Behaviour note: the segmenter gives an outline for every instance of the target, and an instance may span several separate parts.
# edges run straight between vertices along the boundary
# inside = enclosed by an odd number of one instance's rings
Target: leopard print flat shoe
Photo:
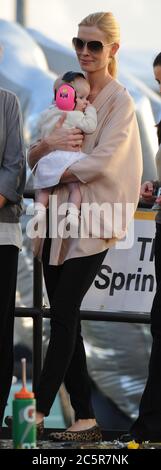
[[[102,435],[100,427],[97,425],[88,429],[80,431],[73,431],[55,432],[51,433],[50,432],[49,439],[53,441],[57,441],[86,442],[100,442],[102,439]]]

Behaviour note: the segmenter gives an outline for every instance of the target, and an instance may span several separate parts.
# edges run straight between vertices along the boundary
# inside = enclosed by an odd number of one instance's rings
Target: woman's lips
[[[92,61],[79,58],[81,59],[79,59],[80,61],[81,62],[85,64],[91,64],[94,62]]]

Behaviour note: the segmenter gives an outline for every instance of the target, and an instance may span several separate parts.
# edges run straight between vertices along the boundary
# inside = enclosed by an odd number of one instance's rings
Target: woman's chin
[[[87,71],[92,71],[90,72],[94,71],[94,69],[93,64],[89,63],[90,62],[80,61],[80,65],[82,70]]]

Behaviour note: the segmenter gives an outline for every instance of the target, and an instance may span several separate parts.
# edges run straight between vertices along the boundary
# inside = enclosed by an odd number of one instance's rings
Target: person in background
[[[137,206],[140,188],[142,171],[142,161],[140,140],[133,102],[126,89],[116,79],[116,60],[115,56],[120,44],[120,36],[119,25],[111,12],[98,12],[87,16],[80,22],[77,37],[73,37],[73,43],[81,68],[85,73],[90,85],[89,101],[96,108],[98,121],[98,125],[95,133],[84,137],[84,142],[80,129],[65,129],[61,127],[62,117],[51,135],[36,143],[29,151],[29,162],[31,169],[47,153],[56,150],[80,150],[81,145],[86,157],[70,166],[63,174],[59,185],[53,189],[53,196],[57,197],[58,208],[62,207],[63,203],[68,201],[69,196],[68,183],[73,182],[79,183],[81,195],[81,209],[80,226],[83,216],[83,203],[93,204],[100,208],[106,202],[114,209],[116,203],[122,203],[124,218],[126,203],[131,203],[133,208],[132,216]],[[81,334],[80,313],[80,305],[85,295],[95,278],[109,247],[114,244],[116,240],[125,234],[121,229],[117,230],[114,226],[109,226],[109,217],[102,214],[99,223],[100,233],[96,235],[95,230],[86,231],[82,238],[81,233],[77,238],[61,236],[51,238],[46,237],[44,241],[42,258],[45,281],[50,302],[51,320],[51,336],[42,372],[36,392],[37,408],[36,419],[39,430],[43,423],[44,417],[49,415],[51,407],[61,384],[64,380],[75,414],[75,421],[70,428],[63,433],[51,433],[50,438],[54,440],[68,441],[97,441],[101,439],[101,432],[95,416],[91,401],[91,389],[87,368],[85,350]],[[54,212],[54,221],[58,216]]]
[[[0,125],[0,277],[1,281],[0,286],[0,426],[2,423],[5,409],[12,381],[13,367],[13,335],[17,269],[19,248],[20,249],[22,245],[22,238],[19,220],[22,210],[22,196],[25,184],[25,155],[23,139],[22,124],[21,114],[17,97],[12,93],[4,89],[0,88],[0,114],[1,118]]]
[[[160,365],[161,357],[161,313],[160,315],[161,305],[161,197],[153,196],[161,185],[161,120],[157,126],[157,130],[159,147],[156,157],[156,162],[158,177],[158,181],[146,181],[141,188],[141,195],[142,199],[150,203],[156,201],[160,209],[157,213],[156,218],[155,252],[155,265],[156,283],[157,287],[151,311],[151,322],[152,346],[149,367],[149,371],[147,381],[140,403],[138,418],[131,427],[129,436],[124,435],[124,439],[151,440],[161,440],[161,369]],[[160,92],[161,94],[161,53],[159,53],[153,63],[154,76],[159,86]]]

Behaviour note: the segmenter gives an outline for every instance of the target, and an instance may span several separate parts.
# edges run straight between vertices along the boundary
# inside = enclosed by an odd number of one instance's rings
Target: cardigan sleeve
[[[133,102],[130,96],[123,91],[119,96],[114,105],[113,108],[107,117],[99,134],[97,144],[91,153],[83,160],[77,162],[70,166],[70,170],[82,183],[88,183],[96,181],[102,177],[106,177],[108,182],[112,183],[117,177],[117,181],[127,171],[129,167],[135,171],[142,172],[142,161],[140,139]]]
[[[6,143],[2,161],[2,164],[0,168],[0,193],[8,200],[14,203],[18,203],[21,201],[22,197],[21,191],[19,191],[21,184],[21,178],[24,173],[25,165],[25,156],[23,140],[22,133],[22,122],[18,99],[14,94],[10,94],[8,99],[6,103]]]
[[[101,238],[122,238],[136,209],[139,199],[142,170],[142,156],[140,140],[136,117],[132,100],[126,91],[122,91],[113,103],[107,116],[104,116],[104,120],[103,125],[98,134],[98,140],[96,145],[92,151],[86,158],[71,165],[70,170],[79,180],[86,184],[80,185],[81,192],[84,199],[90,203],[96,203],[96,208],[101,208],[102,204],[108,205],[114,216],[109,218],[107,209],[105,219],[101,215],[101,223],[99,222],[98,227],[102,227],[102,234]],[[98,236],[96,232],[92,231],[92,236]],[[94,217],[95,223],[97,220],[97,213]]]

